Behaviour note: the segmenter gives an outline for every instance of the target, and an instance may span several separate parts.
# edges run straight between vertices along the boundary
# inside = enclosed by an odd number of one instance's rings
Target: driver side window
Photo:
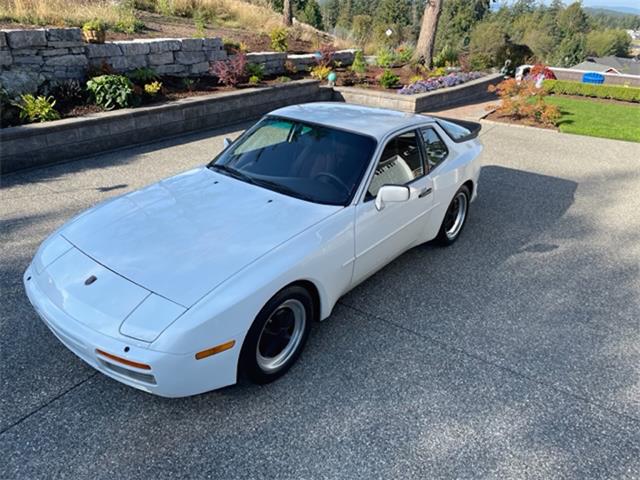
[[[406,185],[415,179],[424,175],[424,170],[418,138],[415,131],[411,131],[399,135],[388,141],[383,151],[368,189],[367,196],[368,199],[374,198],[383,185]]]

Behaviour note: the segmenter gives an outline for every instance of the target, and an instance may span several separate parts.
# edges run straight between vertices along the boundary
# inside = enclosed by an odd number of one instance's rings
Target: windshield
[[[301,122],[273,117],[267,117],[261,121],[209,165],[213,169],[247,182],[288,195],[322,204],[345,205],[350,201],[373,154],[376,144],[374,139],[366,136]]]

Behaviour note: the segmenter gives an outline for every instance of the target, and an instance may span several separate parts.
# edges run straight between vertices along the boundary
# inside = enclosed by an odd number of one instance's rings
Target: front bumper
[[[132,339],[110,337],[94,330],[74,319],[52,302],[43,292],[38,283],[39,276],[31,265],[25,273],[23,279],[26,292],[30,302],[45,324],[66,347],[87,363],[102,373],[122,383],[143,391],[165,397],[181,397],[193,395],[220,388],[236,383],[236,373],[240,344],[239,342],[231,349],[201,360],[195,360],[195,352],[187,354],[176,354],[156,351],[144,346]],[[131,361],[150,366],[149,370],[122,364],[98,353],[97,349]]]

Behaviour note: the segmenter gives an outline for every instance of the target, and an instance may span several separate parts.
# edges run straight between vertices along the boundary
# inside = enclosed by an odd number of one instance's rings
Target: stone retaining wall
[[[387,92],[383,91],[353,87],[334,87],[335,94],[334,99],[361,105],[399,110],[413,113],[428,112],[446,108],[450,108],[479,101],[491,97],[487,90],[489,85],[495,85],[505,78],[500,74],[493,74],[463,84],[426,93],[413,95],[404,95],[391,91]]]
[[[0,30],[0,83],[13,96],[23,93],[33,93],[46,81],[60,81],[85,78],[89,69],[107,66],[113,71],[122,73],[144,67],[151,67],[160,75],[183,76],[199,76],[209,74],[210,62],[227,59],[221,38],[183,39],[141,39],[109,42],[102,44],[86,44],[80,28],[50,28],[28,30]],[[262,64],[265,75],[277,75],[286,74],[285,62],[289,59],[297,70],[306,70],[314,61],[313,54],[297,55],[275,52],[256,52],[247,54],[248,63]],[[346,66],[353,62],[355,50],[336,51],[335,59]]]
[[[301,80],[270,87],[245,89],[186,98],[161,105],[119,110],[54,121],[0,129],[1,158],[0,174],[67,160],[167,138],[203,129],[221,127],[257,118],[277,108],[293,104],[332,100],[332,90],[319,84],[317,80]]]

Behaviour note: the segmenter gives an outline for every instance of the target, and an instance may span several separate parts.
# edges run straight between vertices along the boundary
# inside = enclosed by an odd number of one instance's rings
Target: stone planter
[[[321,86],[317,80],[302,80],[274,86],[239,90],[186,98],[165,104],[131,109],[124,109],[49,122],[0,129],[0,143],[2,147],[1,173],[53,163],[168,138],[190,132],[220,127],[255,119],[273,110],[287,105],[332,99],[332,90]]]

